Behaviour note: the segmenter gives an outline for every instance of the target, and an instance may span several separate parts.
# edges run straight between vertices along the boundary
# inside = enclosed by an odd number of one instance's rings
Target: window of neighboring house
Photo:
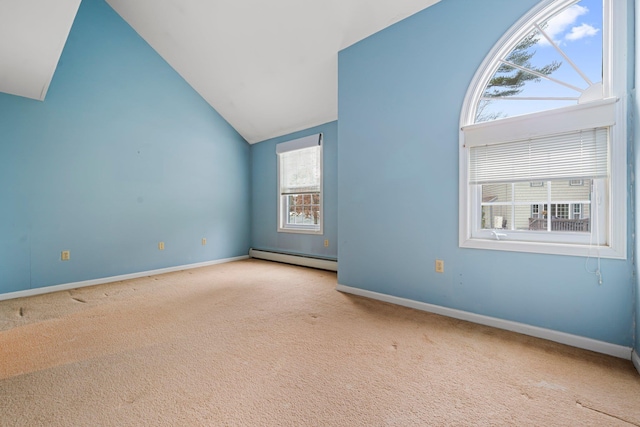
[[[278,167],[278,232],[284,232],[322,234],[322,223],[322,134],[317,134],[278,144],[276,148]]]
[[[582,204],[578,203],[572,205],[572,218],[575,219],[581,219],[582,217]]]
[[[460,246],[465,247],[571,255],[596,255],[615,258],[626,258],[626,31],[626,2],[610,0],[544,0],[514,25],[495,46],[478,70],[467,93],[461,117],[460,152]]]
[[[538,204],[534,204],[532,205],[531,216],[533,218],[540,218],[540,216],[544,210],[545,209],[540,209],[540,206],[542,206]]]

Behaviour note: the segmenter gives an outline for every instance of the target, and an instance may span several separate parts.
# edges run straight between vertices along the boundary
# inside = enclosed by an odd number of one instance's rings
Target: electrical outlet
[[[159,250],[163,250],[165,249],[165,245],[164,242],[159,242],[158,244],[158,248]]]
[[[435,271],[438,273],[443,273],[444,271],[444,261],[442,260],[436,260],[435,263]]]
[[[330,240],[326,239],[324,241],[324,247],[329,247],[329,241]]]
[[[66,250],[61,252],[61,259],[62,261],[66,261],[70,260],[70,251]]]
[[[204,247],[207,243],[207,239],[206,238],[202,238],[201,242]]]

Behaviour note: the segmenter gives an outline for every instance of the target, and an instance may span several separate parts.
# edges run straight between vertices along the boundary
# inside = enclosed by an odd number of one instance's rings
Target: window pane
[[[310,194],[295,194],[284,196],[287,204],[286,210],[288,213],[286,220],[286,224],[291,225],[318,225],[320,222],[320,193],[314,193]]]
[[[589,202],[591,198],[591,179],[585,179],[582,186],[571,185],[571,181],[552,181],[551,192],[551,202],[563,203],[584,202]]]
[[[602,80],[602,2],[597,0],[581,0],[545,22],[538,22],[538,28],[534,27],[502,60],[497,70],[486,86],[483,97],[478,104],[475,122],[482,122],[563,107],[577,104],[580,97],[589,89],[588,99],[598,99],[603,96],[599,84]]]
[[[538,185],[533,185],[529,182],[518,182],[514,184],[514,198],[516,202],[521,202],[544,203],[547,199],[548,191],[548,187],[545,181],[542,186]]]
[[[508,100],[497,99],[488,101],[482,101],[479,105],[476,122],[484,122],[497,119],[516,116],[531,113],[569,106],[577,104],[575,101],[561,100],[531,100],[527,101],[519,100]]]
[[[511,223],[513,207],[510,205],[485,205],[482,207],[481,226],[484,229],[504,229],[506,230],[511,229]]]
[[[573,180],[565,180],[545,181],[541,187],[537,182],[518,182],[502,184],[482,184],[482,229],[489,229],[501,228],[510,230],[551,231],[569,231],[586,232],[590,231],[590,207],[592,180],[584,179],[581,186],[572,185]]]
[[[602,0],[582,0],[549,20],[543,28],[563,51],[592,82],[600,82],[602,78],[602,35],[603,21],[602,8],[603,4]],[[565,74],[570,67],[563,66],[558,71],[558,78],[565,78]]]
[[[499,202],[508,202],[512,201],[512,183],[500,183],[498,184],[488,184],[482,185],[482,203]]]

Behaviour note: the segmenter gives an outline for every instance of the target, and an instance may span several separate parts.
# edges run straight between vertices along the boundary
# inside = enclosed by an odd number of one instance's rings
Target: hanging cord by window
[[[595,274],[598,279],[598,284],[603,285],[603,279],[601,269],[601,259],[599,249],[600,243],[599,222],[599,206],[601,203],[599,191],[599,187],[592,178],[591,183],[594,189],[594,196],[595,206],[590,206],[592,221],[592,229],[590,233],[588,254],[585,263],[585,270],[591,274]],[[593,225],[595,221],[595,224],[597,260],[596,269],[592,271],[589,269],[588,264],[591,257],[591,251],[593,247]]]
[[[600,260],[600,256],[598,255],[596,259],[597,259],[597,265],[595,270],[591,271],[588,267],[588,262],[590,258],[591,258],[589,254],[585,263],[585,269],[588,273],[596,275],[598,279],[598,284],[601,285],[603,284],[603,279],[601,269]]]

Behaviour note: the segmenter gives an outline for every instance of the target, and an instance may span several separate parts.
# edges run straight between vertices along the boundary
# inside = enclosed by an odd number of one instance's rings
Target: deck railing
[[[567,231],[590,232],[590,218],[578,219],[569,219],[551,218],[551,231]],[[529,218],[529,230],[547,230],[547,218]]]

